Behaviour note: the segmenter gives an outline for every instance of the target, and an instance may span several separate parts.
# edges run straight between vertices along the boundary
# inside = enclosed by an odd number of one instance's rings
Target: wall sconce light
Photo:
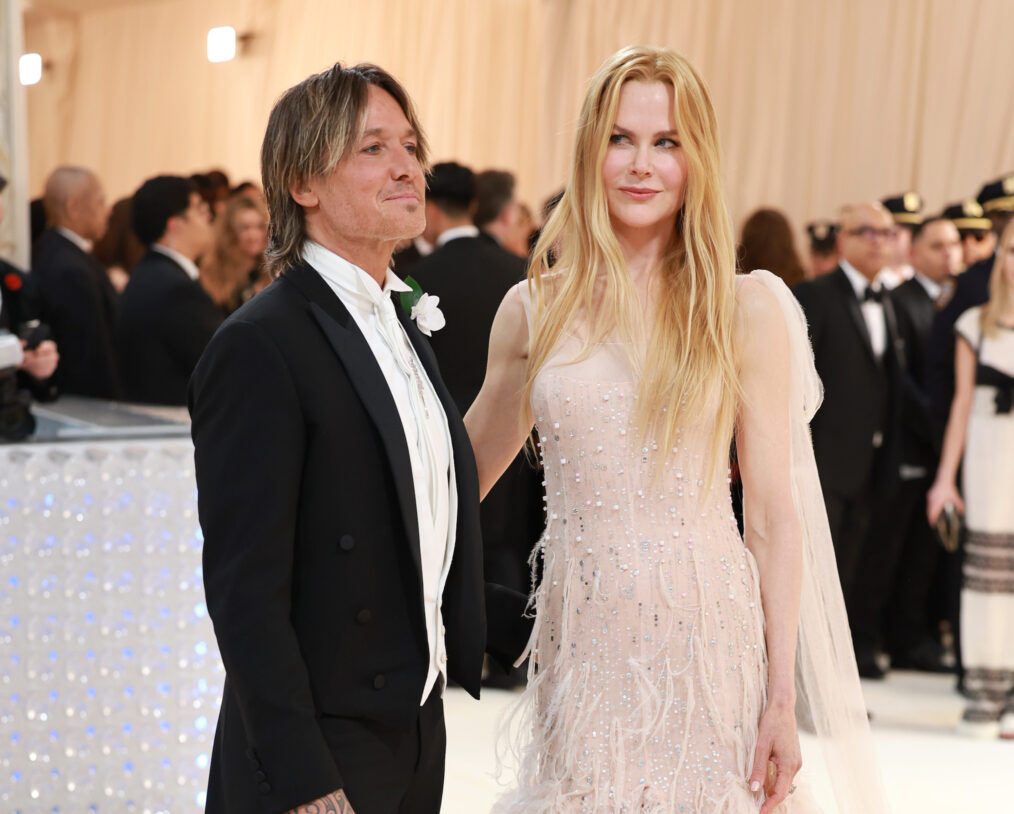
[[[213,63],[226,62],[232,60],[236,54],[236,30],[231,26],[220,26],[209,29],[207,36],[207,59]]]
[[[216,63],[230,61],[236,57],[238,44],[240,53],[244,53],[255,36],[252,32],[237,33],[233,26],[221,26],[209,29],[207,37],[207,55],[209,62]]]
[[[19,75],[20,83],[24,86],[33,85],[39,83],[42,77],[43,67],[43,62],[40,54],[36,53],[25,53],[19,59]]]

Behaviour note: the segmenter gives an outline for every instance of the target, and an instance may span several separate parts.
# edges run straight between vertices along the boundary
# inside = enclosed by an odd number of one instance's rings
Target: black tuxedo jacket
[[[901,463],[926,468],[931,476],[935,473],[938,457],[927,389],[927,345],[936,313],[936,304],[919,281],[914,277],[891,291],[890,296],[897,319],[899,338],[904,348],[905,367],[902,377],[903,400],[902,405],[902,420]]]
[[[186,404],[188,379],[208,342],[225,317],[197,280],[191,279],[183,268],[169,257],[155,250],[150,250],[134,268],[121,299],[115,334],[125,399],[135,402],[182,406]]]
[[[897,323],[889,296],[883,302],[887,332],[887,344],[882,359],[875,357],[859,301],[845,272],[840,267],[827,275],[798,284],[793,290],[807,318],[817,371],[824,385],[824,401],[811,422],[814,450],[823,489],[844,498],[857,498],[873,486],[882,491],[891,489],[897,482],[900,406],[900,372],[903,367],[903,349],[898,342]]]
[[[207,601],[227,675],[212,761],[207,812],[284,812],[344,785],[317,721],[322,716],[367,719],[408,731],[417,716],[429,661],[423,602],[419,536],[409,454],[399,415],[385,378],[362,333],[340,300],[311,266],[296,265],[229,318],[213,338],[196,369],[189,389],[201,520],[204,536],[204,577]],[[456,406],[441,381],[433,355],[424,338],[396,305],[406,331],[446,411],[452,442],[458,494],[457,538],[442,601],[449,676],[477,698],[487,633],[485,604],[504,611],[490,626],[490,650],[512,659],[523,649],[530,627],[522,618],[525,599],[484,587],[478,505],[478,479],[470,443]]]
[[[431,344],[439,362],[443,376],[460,411],[464,414],[479,392],[485,376],[490,330],[498,307],[509,289],[526,277],[525,261],[502,248],[491,239],[481,235],[476,237],[462,237],[450,241],[415,263],[411,270],[411,276],[418,281],[424,292],[441,297],[439,305],[447,320],[446,326],[431,337]]]
[[[38,279],[44,319],[49,325],[60,354],[60,361],[54,377],[62,392],[108,399],[119,398],[120,389],[113,335],[117,304],[117,295],[102,264],[93,256],[54,229],[49,227],[35,241],[32,254],[32,270]]]
[[[996,254],[970,266],[955,278],[955,288],[952,298],[935,316],[929,339],[926,364],[927,385],[936,438],[941,444],[954,394],[954,356],[955,342],[954,325],[964,311],[987,302],[989,298],[989,285]]]

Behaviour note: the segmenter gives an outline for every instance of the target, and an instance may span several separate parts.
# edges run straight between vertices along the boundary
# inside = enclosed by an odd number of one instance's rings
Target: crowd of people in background
[[[788,217],[774,208],[759,208],[742,224],[738,269],[769,269],[793,289],[809,323],[816,365],[824,385],[824,404],[812,422],[814,446],[861,676],[877,680],[889,667],[958,673],[960,689],[970,698],[963,725],[975,734],[1014,736],[1014,465],[1014,226],[1013,174],[985,184],[977,195],[928,214],[915,191],[843,208],[835,219],[806,224],[807,252],[801,258]],[[223,171],[149,178],[132,195],[108,206],[100,178],[88,169],[60,166],[48,177],[42,198],[32,202],[32,273],[2,264],[2,326],[14,331],[41,321],[51,334],[27,350],[21,378],[39,400],[62,394],[163,405],[184,406],[188,378],[218,325],[266,286],[267,210],[259,186],[249,181],[233,186]],[[483,383],[490,326],[504,292],[523,278],[541,225],[517,195],[514,174],[448,162],[435,165],[428,179],[426,232],[394,253],[393,270],[439,298],[448,326],[431,340],[447,384],[463,415]],[[541,478],[522,454],[482,506],[487,569],[501,584],[528,591],[527,557],[543,526]],[[966,543],[955,544],[955,510],[965,513]],[[544,203],[539,220],[544,223],[561,193]],[[507,674],[489,676],[490,683],[518,681]]]

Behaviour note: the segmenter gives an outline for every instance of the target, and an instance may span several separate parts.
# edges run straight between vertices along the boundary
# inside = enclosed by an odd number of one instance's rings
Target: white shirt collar
[[[942,288],[940,285],[916,270],[915,277],[923,287],[931,300],[936,301],[940,296]]]
[[[63,226],[55,226],[55,230],[60,234],[80,248],[84,253],[91,253],[93,246],[93,242],[82,237],[75,232]]]
[[[388,267],[383,288],[377,284],[376,280],[364,270],[315,241],[305,240],[302,249],[302,258],[328,281],[350,295],[354,303],[367,310],[380,303],[389,292],[407,292],[413,290],[405,283]]]
[[[855,292],[858,299],[862,301],[867,287],[878,289],[881,287],[877,284],[872,284],[851,264],[842,257],[840,264]]]
[[[199,271],[197,266],[194,261],[175,250],[162,244],[156,243],[151,246],[152,250],[157,251],[168,257],[180,265],[190,278],[196,282],[199,278]]]
[[[453,240],[466,237],[477,237],[479,234],[479,229],[473,225],[463,225],[450,228],[441,233],[436,240],[436,246],[440,247]]]

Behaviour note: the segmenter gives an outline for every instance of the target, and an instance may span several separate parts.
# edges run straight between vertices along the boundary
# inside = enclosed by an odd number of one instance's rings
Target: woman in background
[[[990,297],[987,304],[964,311],[955,324],[955,390],[936,479],[928,495],[928,518],[933,525],[948,504],[964,514],[967,528],[960,616],[965,691],[970,700],[962,715],[961,730],[973,736],[1014,738],[1014,221],[1004,231],[990,280]],[[963,472],[963,499],[956,486],[959,464]]]
[[[211,297],[228,315],[270,282],[264,270],[264,252],[267,247],[267,213],[263,202],[243,195],[235,195],[228,202],[222,215],[216,223],[217,230],[214,248],[210,256],[203,258],[200,267],[200,281]]]
[[[743,224],[738,252],[738,268],[745,273],[755,269],[768,270],[780,278],[790,289],[805,278],[805,272],[796,250],[791,227],[785,215],[777,210],[763,207],[751,214]]]

